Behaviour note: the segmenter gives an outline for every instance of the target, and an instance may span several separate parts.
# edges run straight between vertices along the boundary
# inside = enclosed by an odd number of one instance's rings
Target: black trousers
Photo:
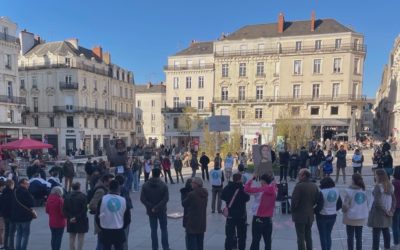
[[[362,226],[354,226],[346,225],[347,240],[348,250],[353,250],[354,248],[354,236],[356,240],[356,250],[361,250],[362,248]]]
[[[282,165],[280,167],[280,180],[281,182],[284,178],[285,182],[287,180],[288,166]]]
[[[225,250],[230,250],[238,248],[240,250],[245,250],[246,246],[247,224],[246,226],[247,219],[245,218],[227,218],[226,222],[225,231],[226,235],[225,246]],[[236,236],[238,240],[237,245],[236,243]]]
[[[251,245],[250,250],[259,250],[259,248],[261,237],[263,237],[266,250],[271,250],[272,248],[272,229],[273,227],[271,218],[267,217],[261,217],[253,216],[252,227],[252,241]]]
[[[209,175],[208,166],[206,167],[202,166],[201,169],[202,174],[202,178],[204,181],[206,176],[207,180],[209,180]]]
[[[165,170],[163,169],[165,181],[165,183],[168,183],[167,179],[167,175],[168,175],[170,182],[171,183],[173,184],[174,183],[171,175],[171,170],[169,169],[170,170]]]
[[[290,178],[295,179],[297,178],[298,167],[296,166],[290,166],[289,173]]]
[[[303,250],[308,249],[306,250],[311,250],[313,249],[312,244],[312,235],[311,231],[312,223],[295,223],[295,226],[297,237],[298,250]]]
[[[373,228],[373,244],[372,249],[375,250],[379,250],[380,234],[382,231],[384,243],[384,247],[385,249],[389,249],[390,247],[390,233],[389,228]]]

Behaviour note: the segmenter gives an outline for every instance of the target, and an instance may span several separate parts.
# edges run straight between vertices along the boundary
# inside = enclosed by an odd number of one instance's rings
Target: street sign
[[[220,116],[213,116],[209,118],[209,131],[212,132],[223,132],[230,131],[230,116],[218,115]]]

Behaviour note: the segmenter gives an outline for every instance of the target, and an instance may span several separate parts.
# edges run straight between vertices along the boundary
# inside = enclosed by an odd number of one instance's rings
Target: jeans
[[[232,175],[232,168],[226,168],[224,169],[225,177],[228,183],[231,179]]]
[[[129,233],[130,223],[124,230],[126,240],[125,241],[123,244],[123,250],[128,250],[128,243],[129,237]]]
[[[361,176],[362,168],[363,167],[353,167],[353,173],[356,174],[354,173],[359,173]]]
[[[202,174],[202,178],[204,181],[206,176],[207,180],[209,180],[209,175],[208,166],[205,167],[203,166],[201,168]]]
[[[59,250],[61,249],[61,245],[64,229],[65,228],[50,228],[51,232],[51,246],[52,250]]]
[[[29,238],[30,230],[30,223],[32,222],[28,221],[30,222],[17,222],[15,223],[16,235],[16,250],[26,250],[27,248]]]
[[[179,182],[179,178],[180,176],[183,184],[184,182],[184,181],[182,173],[182,169],[177,169],[175,168],[176,175],[177,181],[178,184]]]
[[[286,182],[287,178],[288,166],[282,165],[280,167],[280,183],[283,180],[285,180]]]
[[[187,250],[203,250],[204,248],[204,233],[198,234],[191,234],[187,233],[186,235],[187,243]]]
[[[317,215],[316,218],[317,225],[319,233],[320,238],[321,248],[323,250],[330,250],[332,245],[331,233],[336,220],[336,215]]]
[[[346,178],[345,167],[337,167],[336,170],[336,183],[338,182],[340,173],[340,169],[342,172],[343,180],[344,184],[346,182]]]
[[[317,178],[316,174],[317,166],[310,166],[311,178],[313,180],[315,180]]]
[[[125,182],[125,186],[128,191],[132,190],[133,180],[133,174],[131,169],[127,169],[125,173],[125,178],[126,178]]]
[[[9,219],[4,218],[5,229],[4,234],[4,247],[7,249],[10,245],[9,246],[10,238],[10,229],[11,223]]]
[[[70,233],[69,242],[69,249],[72,250],[81,250],[83,249],[84,237],[85,234],[83,233],[78,233],[80,234],[74,233]],[[75,247],[76,238],[78,238],[78,240],[77,247]]]
[[[297,177],[298,167],[296,166],[290,166],[289,173],[290,178],[292,179],[296,179]]]
[[[222,190],[223,190],[222,187],[214,187],[213,185],[212,190],[212,202],[211,206],[212,208],[212,212],[215,212],[216,199],[217,201],[218,199],[217,204],[217,211],[219,212],[223,211],[221,210],[222,202],[221,198]]]
[[[298,250],[303,250],[307,249],[308,250],[312,250],[312,236],[311,231],[312,223],[295,223],[295,227],[297,236],[297,240]]]
[[[162,247],[164,250],[168,250],[169,248],[168,238],[167,223],[167,216],[165,212],[162,213],[154,215],[150,215],[149,218],[151,231],[152,249],[154,250],[158,250],[158,234],[157,229],[158,225],[157,222],[159,222],[161,231],[161,239]]]
[[[396,208],[394,215],[392,219],[392,225],[393,241],[394,245],[398,245],[399,244],[400,232],[400,208]]]
[[[356,250],[361,250],[362,248],[362,226],[354,226],[346,225],[347,240],[348,250],[353,250],[354,248],[354,237],[355,235],[356,243]]]
[[[132,172],[133,178],[133,187],[134,191],[139,191],[139,171],[137,170]]]
[[[170,170],[165,170],[163,169],[165,181],[165,183],[168,183],[167,178],[167,174],[169,178],[171,184],[174,184],[171,174],[171,170],[169,169]]]
[[[261,237],[263,237],[265,246],[265,250],[271,250],[272,248],[272,233],[273,227],[271,218],[267,217],[261,217],[253,216],[252,227],[252,241],[251,245],[250,250],[259,250],[259,248]]]
[[[147,182],[149,178],[150,174],[151,173],[144,172],[144,181]]]
[[[230,250],[238,248],[240,250],[245,250],[246,244],[247,224],[246,226],[247,220],[247,218],[227,218],[226,222],[225,231],[226,235],[225,246],[225,250]],[[238,240],[238,244],[236,247],[236,236]]]
[[[104,250],[104,246],[102,242],[100,241],[100,237],[98,232],[97,237],[97,241],[96,250]]]
[[[191,176],[192,178],[196,176],[196,174],[197,168],[192,168],[192,175]]]
[[[381,231],[382,231],[384,242],[384,248],[386,249],[390,249],[390,233],[389,228],[373,228],[373,238],[372,249],[375,250],[379,250],[380,235]]]

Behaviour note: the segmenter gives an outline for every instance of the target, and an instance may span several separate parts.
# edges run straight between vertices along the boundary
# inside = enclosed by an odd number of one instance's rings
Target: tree
[[[182,112],[181,119],[179,119],[178,130],[183,133],[187,135],[187,138],[186,143],[188,143],[188,147],[191,142],[191,135],[190,133],[195,129],[198,124],[198,118],[197,113],[196,113],[194,108],[192,107],[186,106],[188,107],[183,108]]]
[[[204,142],[201,146],[201,151],[203,151],[209,156],[214,156],[216,152],[215,146],[216,142],[214,133],[210,132],[208,126],[208,124],[207,123],[204,127],[203,133],[204,138]]]

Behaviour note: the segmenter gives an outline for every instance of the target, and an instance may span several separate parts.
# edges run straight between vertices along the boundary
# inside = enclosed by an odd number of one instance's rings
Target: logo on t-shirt
[[[212,174],[211,173],[213,179],[216,180],[219,178],[219,175],[217,171],[213,171]]]
[[[334,190],[330,190],[328,193],[327,197],[327,201],[330,202],[335,202],[337,199],[337,194]]]
[[[107,207],[109,211],[114,213],[118,212],[121,208],[121,203],[119,199],[115,198],[110,198],[107,202]]]
[[[365,202],[366,200],[366,195],[364,193],[360,192],[358,192],[357,194],[356,192],[355,198],[355,202],[359,205]]]

